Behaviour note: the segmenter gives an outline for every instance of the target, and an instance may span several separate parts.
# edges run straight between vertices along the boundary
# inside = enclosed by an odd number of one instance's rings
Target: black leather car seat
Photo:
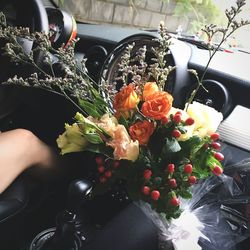
[[[25,207],[28,201],[28,193],[26,187],[22,178],[18,178],[1,194],[0,195],[0,229],[2,223],[6,222],[6,221],[22,211]]]
[[[112,250],[155,250],[159,249],[158,242],[158,230],[154,223],[146,216],[142,210],[133,203],[131,203],[119,213],[99,232],[94,240],[87,246],[86,245],[86,250],[101,250],[99,249]]]
[[[0,249],[8,250],[19,249],[18,247],[19,241],[17,237],[22,231],[19,224],[24,218],[22,215],[25,210],[27,204],[29,200],[29,194],[24,178],[21,176],[15,180],[0,196]]]

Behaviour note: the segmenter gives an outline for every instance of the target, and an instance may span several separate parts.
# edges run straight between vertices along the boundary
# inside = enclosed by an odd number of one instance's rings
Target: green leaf
[[[125,128],[128,128],[129,124],[128,125],[128,121],[122,114],[119,119],[119,124],[124,125]]]
[[[191,199],[192,197],[192,193],[188,190],[183,189],[183,190],[180,191],[179,194],[182,198],[187,199]]]
[[[194,136],[192,137],[188,140],[183,142],[181,142],[181,147],[183,151],[187,155],[193,155],[197,153],[202,147],[204,144],[203,140],[199,137],[198,136]]]
[[[108,103],[102,98],[104,97],[101,97],[98,91],[94,89],[92,89],[92,93],[94,97],[95,101],[95,104],[97,104],[101,106],[107,107],[108,105]]]
[[[165,144],[162,149],[162,154],[175,153],[180,151],[181,149],[179,142],[174,138],[168,139],[167,137],[165,140]]]
[[[96,89],[92,89],[91,91],[93,102],[93,103],[98,110],[99,113],[101,114],[105,114],[109,110],[111,105],[110,104],[110,100],[103,99],[105,98],[101,95],[100,94]]]
[[[212,154],[210,154],[206,161],[206,165],[209,166],[214,166],[215,164],[221,167],[222,167],[222,165],[217,159],[216,160]]]
[[[183,134],[185,134],[187,131],[187,129],[183,126],[178,126],[177,129]]]
[[[89,134],[85,134],[84,136],[90,143],[94,144],[98,144],[103,143],[103,141],[100,136],[99,134],[95,133],[87,133]]]
[[[98,110],[97,106],[87,101],[86,101],[79,99],[79,104],[89,115],[94,117],[95,118],[101,118],[102,114],[101,115],[99,108]]]
[[[108,147],[104,144],[89,144],[85,149],[85,150],[91,152],[96,153],[100,154],[99,153],[107,156],[112,157],[113,153],[113,149],[110,147]]]

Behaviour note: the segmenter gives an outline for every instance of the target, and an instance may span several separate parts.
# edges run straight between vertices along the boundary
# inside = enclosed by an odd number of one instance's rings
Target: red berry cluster
[[[178,186],[182,185],[180,182],[178,185],[177,178],[179,181],[180,177],[178,173],[175,174],[176,167],[174,163],[169,163],[165,168],[165,173],[167,174],[166,179],[166,181],[163,181],[163,186],[159,187],[159,186],[153,184],[155,179],[153,175],[153,171],[149,168],[144,170],[143,175],[144,185],[143,185],[141,190],[143,194],[144,195],[149,198],[155,201],[159,200],[161,196],[161,192],[166,192],[167,189],[169,199],[168,201],[171,206],[173,206],[177,207],[180,205],[180,201],[177,195],[178,193]],[[184,165],[183,170],[182,176],[186,176],[187,180],[186,181],[189,186],[195,184],[197,180],[196,176],[192,175],[193,169],[193,167],[191,163]],[[163,178],[164,179],[165,178],[161,176],[161,178]],[[164,196],[166,195],[165,193]]]
[[[147,196],[150,196],[152,200],[157,201],[160,197],[160,192],[156,189],[152,189],[149,184],[142,187],[142,193]],[[145,169],[143,173],[143,177],[145,181],[146,182],[147,182],[152,178],[152,174],[153,174],[151,170],[150,169],[146,169],[146,171]]]
[[[216,176],[220,176],[223,172],[222,168],[220,166],[216,165],[215,165],[211,168],[212,170],[212,171]]]
[[[192,164],[188,163],[190,164],[186,164],[184,167],[183,172],[188,175],[188,181],[189,185],[192,185],[196,183],[197,179],[195,175],[191,175],[193,171],[193,167]]]
[[[219,140],[220,136],[218,133],[214,133],[210,135],[210,138],[211,142],[208,146],[212,151],[214,158],[219,161],[223,161],[224,159],[224,155],[222,153],[215,151],[221,149],[221,144],[216,140]],[[219,165],[215,164],[212,166],[210,166],[212,172],[217,176],[221,175],[223,173],[223,169]]]
[[[166,172],[168,173],[168,184],[170,188],[171,191],[169,197],[170,195],[170,198],[169,203],[173,206],[178,207],[180,204],[179,200],[176,195],[174,191],[173,190],[177,188],[178,184],[176,180],[173,176],[175,171],[175,165],[173,163],[169,163],[166,168]]]
[[[177,182],[173,175],[175,170],[175,166],[173,163],[169,163],[166,169],[169,177],[168,183],[171,189],[175,189],[177,188]],[[191,163],[184,165],[183,169],[183,173],[184,175],[188,175],[188,177],[187,181],[189,185],[192,185],[196,183],[197,179],[195,175],[192,175],[193,169],[193,167]],[[172,193],[171,196],[170,204],[175,206],[179,206],[179,200],[175,193],[174,194],[173,190],[170,192]]]
[[[180,111],[176,112],[176,114],[172,117],[172,121],[173,121],[175,125],[179,125],[182,120],[182,116]],[[179,138],[181,135],[180,129],[179,131],[177,128],[173,128],[175,129],[172,131],[172,136],[175,138]]]
[[[177,188],[177,182],[175,178],[173,178],[173,175],[175,171],[175,165],[173,163],[169,163],[171,164],[168,164],[166,168],[166,172],[168,173],[168,184],[171,189],[173,189]]]
[[[103,158],[101,156],[97,156],[95,159],[96,165],[97,163],[97,168],[99,175],[99,179],[100,183],[105,183],[108,179],[112,177],[114,171],[120,166],[120,162],[119,161],[105,162]]]
[[[193,125],[195,121],[194,120],[194,119],[190,117],[185,120],[186,121],[182,120],[182,115],[181,111],[177,111],[171,118],[172,121],[174,125],[174,128],[171,134],[173,138],[178,138],[180,137],[182,133],[181,134],[180,128],[177,127],[181,126],[189,126]]]
[[[152,170],[148,169],[145,169],[143,173],[143,177],[145,182],[149,184],[143,186],[142,189],[142,193],[147,196],[151,196],[149,197],[154,201],[158,201],[161,196],[161,194],[159,190],[155,188],[149,187],[151,186],[149,181],[150,181],[153,176],[153,174]],[[167,183],[171,189],[173,189],[177,187],[176,179],[172,178],[168,178],[170,179],[167,179]],[[179,206],[179,202],[175,195],[172,195],[170,200],[170,204],[174,206]],[[167,171],[169,174],[170,177],[174,172],[175,168],[174,164],[169,164],[167,167]],[[174,198],[175,200],[176,198],[176,202],[173,202]],[[171,193],[173,193],[172,191]],[[175,198],[173,197],[175,196]]]

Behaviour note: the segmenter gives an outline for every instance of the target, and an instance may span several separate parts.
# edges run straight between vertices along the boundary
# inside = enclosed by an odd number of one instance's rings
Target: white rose
[[[195,122],[194,125],[194,135],[197,135],[203,137],[207,135],[210,135],[216,131],[219,125],[223,119],[223,114],[217,111],[213,108],[198,102],[193,102],[193,103],[189,105],[187,112],[188,115],[193,118]]]

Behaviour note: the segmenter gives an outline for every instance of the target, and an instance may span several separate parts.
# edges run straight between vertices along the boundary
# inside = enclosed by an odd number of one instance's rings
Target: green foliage
[[[64,5],[65,0],[58,0],[57,3],[58,1],[58,6],[61,7]],[[67,1],[68,0],[66,0],[66,1]]]
[[[110,157],[112,156],[112,152],[113,152],[112,148],[108,147],[104,144],[90,144],[86,147],[86,151],[92,152],[98,154],[102,154],[106,156],[106,157]]]
[[[203,0],[199,1],[195,0],[176,0],[176,6],[174,11],[174,15],[178,17],[184,17],[188,19],[191,17],[192,21],[190,22],[191,26],[188,31],[190,33],[195,33],[199,31],[206,24],[212,22],[221,23],[222,17],[221,12],[218,8],[213,2],[212,0]]]
[[[165,155],[173,153],[176,153],[180,151],[181,149],[181,148],[178,141],[174,138],[165,138],[165,143],[163,144],[165,144],[162,148],[162,154]]]
[[[213,23],[205,25],[202,30],[206,37],[207,44],[207,48],[209,52],[209,58],[200,78],[197,73],[197,72],[193,70],[188,71],[195,76],[197,80],[197,87],[194,89],[189,98],[187,107],[187,109],[189,105],[193,100],[201,86],[206,90],[203,85],[203,81],[208,69],[211,62],[216,53],[218,52],[224,42],[226,42],[232,35],[234,33],[239,29],[245,26],[250,24],[250,20],[246,20],[242,19],[241,20],[237,20],[239,13],[242,12],[243,8],[246,4],[246,0],[237,0],[235,6],[231,6],[231,8],[225,10],[226,24],[222,27],[219,26]],[[214,44],[215,40],[218,40],[216,45]]]
[[[91,103],[90,102],[79,99],[79,104],[85,112],[91,116],[99,118],[101,117],[101,113],[97,105],[96,107],[95,104]]]
[[[92,88],[90,88],[89,95],[91,99],[91,102],[88,101],[90,100],[84,100],[80,98],[78,99],[79,105],[87,114],[93,117],[99,118],[104,114],[108,112],[108,104],[105,100],[99,93],[96,89]]]

